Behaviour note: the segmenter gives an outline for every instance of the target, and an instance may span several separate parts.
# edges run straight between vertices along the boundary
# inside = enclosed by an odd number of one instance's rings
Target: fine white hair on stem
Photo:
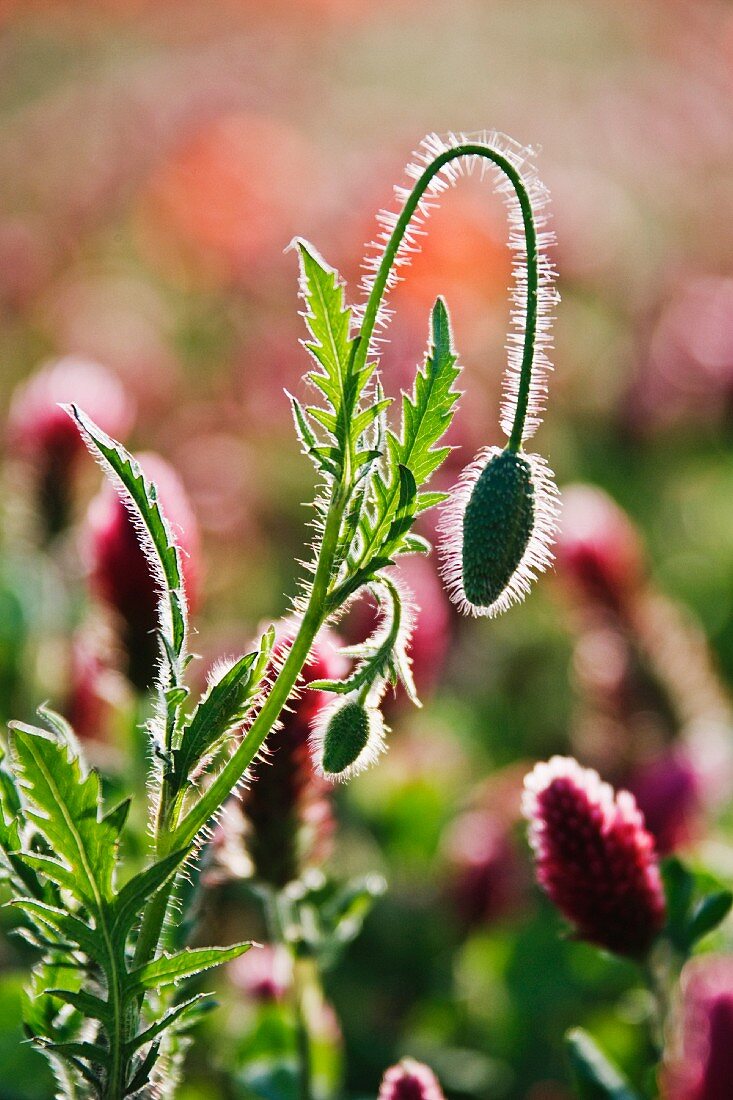
[[[467,506],[480,476],[490,461],[503,453],[499,447],[488,447],[479,451],[474,460],[463,470],[443,507],[439,524],[440,544],[441,574],[450,598],[465,615],[495,617],[525,598],[538,574],[546,570],[553,560],[551,548],[557,528],[559,513],[559,496],[552,471],[540,455],[522,453],[521,457],[529,466],[533,492],[534,516],[532,531],[523,554],[502,592],[490,606],[478,606],[469,600],[465,591],[463,572],[463,554],[464,520]]]
[[[550,368],[551,326],[558,297],[554,288],[555,270],[547,251],[555,242],[554,232],[547,229],[549,192],[539,178],[533,159],[537,152],[496,131],[484,131],[475,133],[430,134],[422,141],[405,173],[414,184],[437,158],[464,145],[481,145],[505,159],[519,175],[530,203],[536,234],[536,264],[537,268],[536,323],[533,346],[531,383],[522,438],[529,438],[539,426],[545,403],[547,375]],[[527,245],[525,225],[520,201],[512,181],[498,165],[480,154],[468,154],[445,163],[428,184],[399,244],[385,287],[385,294],[402,279],[401,270],[421,248],[420,239],[426,235],[425,223],[445,191],[478,169],[482,180],[488,176],[507,207],[509,224],[508,244],[513,256],[511,296],[511,326],[506,345],[508,361],[504,379],[501,424],[508,437],[512,434],[523,364],[528,297]],[[379,232],[368,246],[363,266],[362,289],[368,298],[400,215],[412,192],[412,187],[395,186],[398,210],[383,210],[378,214]],[[370,334],[370,354],[375,355],[391,313],[381,301],[377,316],[374,335]],[[365,302],[354,307],[355,318],[364,320]]]

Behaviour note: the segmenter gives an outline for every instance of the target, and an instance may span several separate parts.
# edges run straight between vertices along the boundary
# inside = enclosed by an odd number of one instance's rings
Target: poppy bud
[[[437,1079],[429,1067],[410,1058],[403,1058],[399,1063],[385,1072],[379,1091],[378,1100],[444,1100],[444,1095]]]
[[[339,699],[320,716],[313,729],[312,746],[316,768],[326,779],[345,781],[371,765],[385,748],[384,736],[385,728],[381,713],[378,708],[362,702],[355,696],[344,700]]]
[[[536,574],[546,569],[552,559],[550,549],[557,515],[556,490],[550,470],[538,455],[529,456],[493,447],[480,452],[475,461],[464,470],[448,501],[441,521],[443,576],[451,598],[463,612],[494,617],[526,595]]]
[[[539,763],[526,779],[522,811],[530,824],[529,839],[535,854],[537,879],[555,905],[576,928],[578,936],[618,954],[637,958],[644,957],[665,922],[665,901],[652,838],[647,831],[633,796],[627,791],[615,792],[594,770],[583,768],[572,758],[555,756],[547,763]]]

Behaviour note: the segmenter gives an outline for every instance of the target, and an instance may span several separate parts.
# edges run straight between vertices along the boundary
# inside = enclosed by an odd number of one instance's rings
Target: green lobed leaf
[[[389,430],[387,437],[387,458],[374,476],[372,496],[361,525],[362,545],[360,557],[361,566],[412,548],[406,540],[416,515],[444,499],[444,494],[418,493],[449,454],[450,448],[438,445],[451,423],[459,393],[453,386],[460,373],[452,343],[449,318],[444,302],[438,298],[431,315],[431,346],[423,368],[417,372],[412,395],[403,394],[401,431],[398,435]]]
[[[187,634],[187,609],[180,552],[170,526],[161,507],[155,485],[146,478],[139,464],[121,444],[111,438],[74,404],[63,406],[78,426],[84,439],[93,455],[100,459],[105,470],[117,486],[121,484],[126,498],[146,533],[162,583],[161,602],[161,621],[170,633],[169,640],[176,657],[181,658],[184,652]]]
[[[232,731],[242,721],[257,686],[257,680],[252,691],[252,673],[259,654],[255,651],[242,657],[215,682],[211,685],[200,701],[182,732],[179,749],[174,750],[174,788],[180,788],[187,781],[195,768],[220,739]]]
[[[203,972],[208,969],[230,961],[245,953],[252,946],[251,942],[244,942],[227,947],[187,948],[172,955],[164,955],[130,972],[126,981],[125,994],[128,999],[134,997],[150,989],[161,989]]]

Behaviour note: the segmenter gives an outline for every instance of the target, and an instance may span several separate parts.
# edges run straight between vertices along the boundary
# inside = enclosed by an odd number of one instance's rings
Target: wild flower
[[[378,1100],[443,1100],[443,1093],[439,1083],[432,1070],[426,1065],[411,1058],[405,1058],[385,1072],[378,1095]]]
[[[605,493],[597,487],[577,484],[563,489],[563,511],[555,548],[556,573],[580,598],[616,609],[623,609],[629,599],[640,591],[645,575],[644,556],[640,538],[631,518]]]
[[[665,901],[652,838],[630,792],[615,792],[593,769],[584,768],[573,758],[554,756],[546,763],[538,763],[526,779],[522,810],[529,824],[529,840],[535,855],[537,880],[557,907],[571,923],[579,937],[618,954],[639,958],[646,954],[662,928],[665,917]]]
[[[249,946],[181,948],[197,880],[185,881],[233,794],[241,791],[253,838],[268,838],[254,859],[270,905],[274,936],[294,954],[311,951],[313,960],[328,959],[353,936],[380,884],[370,880],[333,892],[321,875],[291,883],[308,855],[292,847],[293,835],[315,806],[321,835],[328,820],[321,778],[349,778],[381,753],[386,730],[379,704],[389,686],[399,683],[418,706],[408,649],[414,621],[413,597],[392,570],[399,558],[431,549],[413,529],[420,515],[446,500],[428,484],[450,450],[442,443],[456,408],[458,369],[447,308],[440,298],[431,310],[428,351],[399,407],[399,425],[391,425],[377,359],[385,296],[416,244],[416,235],[436,196],[473,166],[491,167],[509,207],[511,247],[515,256],[514,322],[503,421],[508,447],[482,453],[457,495],[458,552],[444,566],[455,599],[474,613],[494,614],[526,591],[531,573],[545,566],[554,522],[554,488],[543,460],[523,454],[522,443],[537,426],[543,398],[552,275],[540,222],[546,194],[521,146],[495,133],[426,139],[410,172],[415,186],[400,193],[402,212],[382,220],[386,231],[360,306],[348,306],[341,278],[307,241],[296,240],[311,368],[305,375],[317,402],[306,406],[290,395],[297,436],[319,479],[312,510],[312,558],[305,562],[287,639],[268,627],[250,651],[216,669],[197,701],[190,700],[190,611],[197,601],[201,559],[195,521],[177,476],[154,455],[136,459],[74,404],[66,409],[125,504],[107,492],[94,503],[88,525],[91,572],[96,593],[117,614],[131,681],[141,691],[155,687],[149,732],[150,847],[144,868],[125,876],[127,800],[109,808],[97,773],[89,770],[73,730],[57,715],[42,709],[43,727],[13,726],[11,766],[0,786],[13,814],[0,813],[0,851],[31,939],[44,953],[43,969],[65,961],[64,988],[39,989],[28,1028],[55,1068],[65,1096],[82,1080],[108,1100],[138,1094],[171,1095],[179,1078],[184,1045],[180,1032],[198,1019],[206,994],[180,998],[180,982],[242,956]],[[354,662],[350,670],[308,677],[320,636],[365,589],[377,599],[383,612],[372,637],[340,653]],[[381,1095],[441,1098],[440,1088],[427,1068],[405,1061],[386,1073]],[[303,967],[296,965],[294,999],[298,1031],[300,1095],[309,1096],[310,1054]],[[307,714],[316,773],[308,760],[304,740]],[[275,832],[292,812],[284,845]],[[323,692],[337,697],[324,707]]]
[[[30,463],[33,469],[35,496],[45,536],[51,537],[63,530],[70,518],[76,462],[84,452],[84,446],[78,431],[60,404],[75,396],[106,431],[124,440],[131,426],[134,414],[132,402],[117,377],[97,362],[68,355],[47,364],[14,391],[8,418],[7,436],[10,451]]]
[[[159,621],[160,583],[150,555],[141,543],[139,528],[124,503],[110,485],[105,485],[89,507],[84,535],[87,560],[93,592],[114,612],[125,657],[125,671],[132,685],[143,693],[153,685],[158,644],[156,633]],[[155,480],[161,501],[177,535],[183,552],[182,562],[189,608],[194,611],[198,604],[201,579],[201,552],[197,525],[184,488],[172,467],[158,455],[146,454],[139,458]]]

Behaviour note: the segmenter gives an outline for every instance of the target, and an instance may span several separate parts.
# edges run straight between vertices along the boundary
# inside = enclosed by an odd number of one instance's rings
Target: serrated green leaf
[[[100,998],[83,990],[47,989],[47,995],[70,1005],[86,1017],[99,1020],[109,1025],[112,1021],[112,1015],[109,1004]]]
[[[162,510],[155,485],[147,479],[135,458],[119,443],[111,438],[74,404],[63,406],[77,424],[92,454],[101,459],[104,468],[115,484],[122,485],[127,501],[131,504],[145,531],[162,581],[161,606],[161,620],[169,634],[169,640],[176,657],[181,658],[184,652],[187,634],[186,599],[180,553],[170,525]]]
[[[328,408],[311,408],[307,411],[331,434],[336,442],[339,471],[350,459],[354,449],[352,417],[365,379],[355,379],[351,370],[354,341],[351,336],[351,311],[345,304],[343,287],[337,272],[327,264],[312,246],[303,240],[297,238],[294,242],[298,249],[301,272],[301,290],[306,306],[305,318],[311,337],[306,345],[317,365],[309,377],[326,399]]]
[[[257,650],[242,657],[216,681],[212,683],[200,701],[182,732],[179,748],[174,751],[174,786],[179,789],[189,778],[191,773],[217,742],[241,724],[257,685],[257,680],[252,685],[252,673],[259,654]]]
[[[124,1094],[125,1097],[134,1095],[137,1092],[149,1081],[151,1073],[157,1059],[159,1051],[159,1044],[153,1043],[142,1062],[136,1067],[132,1076],[128,1082]]]
[[[209,995],[205,993],[199,993],[189,999],[174,1006],[145,1030],[128,1041],[126,1048],[130,1054],[154,1040],[165,1030],[180,1022],[187,1016],[193,1015],[192,1010],[199,1009],[204,1001],[210,1001]]]
[[[639,1100],[628,1081],[600,1049],[590,1035],[581,1028],[575,1028],[566,1034],[566,1045],[574,1083],[580,1100]]]
[[[416,515],[444,499],[444,494],[417,493],[444,460],[451,448],[437,446],[450,425],[459,395],[454,384],[460,372],[452,345],[449,319],[443,300],[437,299],[431,318],[431,347],[422,370],[418,370],[412,395],[403,394],[401,431],[398,435],[391,431],[387,433],[388,457],[383,469],[378,470],[373,481],[373,492],[362,531],[363,546],[360,561],[362,565],[407,549],[404,542]]]
[[[112,928],[112,935],[116,944],[123,948],[127,937],[144,905],[160,887],[164,885],[176,871],[189,853],[189,849],[183,848],[171,853],[134,876],[119,892],[114,901]]]
[[[227,947],[187,948],[172,955],[165,955],[130,972],[127,979],[125,994],[128,999],[136,996],[150,989],[161,989],[203,972],[208,969],[228,962],[242,955],[253,945],[249,942],[244,942]]]

